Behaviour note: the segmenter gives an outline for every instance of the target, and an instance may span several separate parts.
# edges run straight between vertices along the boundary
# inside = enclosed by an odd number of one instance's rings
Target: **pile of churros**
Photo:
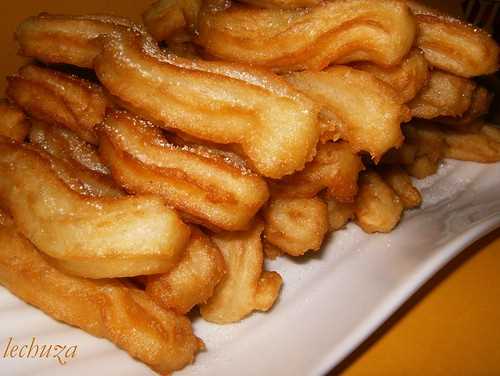
[[[499,47],[487,33],[412,1],[386,0],[159,0],[143,13],[144,26],[123,18],[104,15],[73,16],[42,14],[24,20],[15,31],[20,54],[33,60],[8,77],[6,96],[0,106],[0,282],[17,296],[55,318],[113,342],[161,374],[188,366],[205,344],[193,332],[188,313],[197,308],[203,319],[218,324],[238,322],[255,311],[268,311],[276,301],[284,281],[278,273],[264,270],[264,258],[304,256],[323,247],[327,235],[352,221],[368,233],[392,231],[407,209],[417,208],[423,200],[411,177],[420,179],[436,173],[443,158],[489,163],[500,161],[500,128],[485,121],[493,95],[474,78],[495,73],[499,64]]]

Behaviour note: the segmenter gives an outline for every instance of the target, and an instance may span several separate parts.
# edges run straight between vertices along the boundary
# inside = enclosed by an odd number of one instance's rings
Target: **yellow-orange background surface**
[[[333,372],[349,376],[368,375],[500,375],[500,229],[472,246],[443,270],[401,309],[397,314]],[[40,12],[61,13],[112,13],[131,17],[138,21],[141,13],[148,5],[149,1],[133,0],[110,1],[105,0],[64,1],[60,0],[23,0],[7,1],[3,0],[1,6],[0,44],[2,48],[2,56],[0,60],[1,90],[5,88],[5,75],[13,73],[24,60],[17,56],[13,35],[17,23],[26,17]]]

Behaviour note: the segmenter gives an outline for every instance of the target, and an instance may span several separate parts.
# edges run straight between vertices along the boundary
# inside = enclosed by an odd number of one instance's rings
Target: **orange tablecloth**
[[[349,376],[366,375],[442,375],[500,374],[500,229],[467,250],[416,296],[387,324],[335,371]],[[5,88],[5,75],[16,71],[23,59],[15,56],[16,48],[13,39],[13,33],[18,22],[28,16],[44,11],[54,13],[69,13],[108,12],[133,17],[136,21],[150,1],[124,0],[116,1],[104,0],[66,1],[58,0],[20,0],[3,2],[0,27],[0,44],[2,51],[0,62],[0,90]]]
[[[382,327],[332,373],[344,376],[379,375],[500,375],[500,228],[474,244],[454,260],[413,297]]]

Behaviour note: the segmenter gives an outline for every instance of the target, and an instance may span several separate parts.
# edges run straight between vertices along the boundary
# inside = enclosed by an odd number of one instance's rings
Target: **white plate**
[[[268,268],[281,272],[285,282],[281,297],[275,308],[269,314],[255,314],[238,324],[223,326],[211,325],[197,318],[195,322],[195,331],[206,343],[207,351],[198,355],[194,365],[186,368],[177,375],[315,375],[324,373],[352,351],[413,293],[448,261],[472,242],[500,225],[500,164],[490,165],[447,161],[437,175],[418,183],[424,194],[424,204],[421,209],[409,212],[396,230],[386,235],[366,235],[354,225],[335,233],[321,254],[301,261],[284,258],[268,264]],[[21,302],[4,289],[0,287],[0,373],[8,375],[89,375],[152,375],[152,371],[106,341],[92,337],[81,331],[59,323]],[[55,359],[6,359],[2,357],[8,337],[13,337],[16,343],[29,343],[33,335],[39,344],[55,344],[78,345],[78,355],[62,367]]]

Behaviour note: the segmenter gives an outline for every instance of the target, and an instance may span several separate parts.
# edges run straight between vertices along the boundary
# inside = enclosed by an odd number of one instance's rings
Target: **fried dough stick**
[[[482,163],[494,163],[500,161],[500,131],[499,127],[489,123],[485,123],[478,132],[473,133],[459,132],[451,130],[444,130],[442,133],[447,146],[444,152],[445,158],[479,162]]]
[[[389,0],[341,0],[322,2],[312,8],[291,10],[275,9],[261,9],[233,4],[229,9],[222,11],[213,11],[208,7],[203,9],[199,21],[199,35],[195,42],[203,46],[208,53],[224,60],[243,62],[283,71],[304,70],[321,70],[333,63],[344,64],[355,61],[369,61],[384,66],[397,65],[409,51],[415,38],[416,24],[407,6],[401,2]]]
[[[406,142],[411,145],[415,145],[416,151],[414,160],[404,166],[409,174],[419,179],[421,179],[436,173],[444,156],[446,145],[443,134],[428,123],[424,121],[414,120],[405,127]]]
[[[146,282],[146,291],[159,305],[172,310],[180,314],[186,313],[195,305],[205,302],[213,293],[215,287],[225,273],[225,266],[223,257],[218,249],[207,236],[197,229],[192,228],[191,237],[181,261],[171,270],[165,274],[155,275],[150,278],[143,276]],[[96,197],[110,197],[123,195],[123,192],[116,188],[115,184],[109,185],[107,180],[102,181],[102,177],[85,168],[82,168],[52,156],[51,161],[51,167],[60,179],[64,181],[69,187],[81,194]],[[38,130],[62,132],[71,132],[65,129],[54,127],[48,127],[44,124],[44,128]],[[59,154],[68,152],[66,144],[59,144],[55,146]],[[73,268],[78,267],[78,262],[74,262]],[[35,124],[33,129],[37,129],[37,125],[42,124]]]
[[[43,252],[54,258],[59,266],[76,274],[93,278],[98,278],[160,273],[171,269],[180,259],[189,236],[189,229],[178,217],[175,212],[167,208],[160,198],[151,196],[97,198],[80,195],[65,184],[51,167],[50,161],[46,156],[27,146],[12,143],[0,142],[0,200],[12,216],[19,230]]]
[[[396,193],[399,197],[405,209],[415,208],[421,205],[422,201],[421,195],[417,188],[412,183],[410,176],[401,168],[397,166],[387,166],[378,171],[384,180]]]
[[[8,77],[8,83],[6,91],[8,97],[32,117],[53,124],[70,129],[86,141],[95,144],[97,140],[93,130],[94,126],[103,120],[106,110],[110,104],[101,87],[88,81],[69,74],[62,73],[51,69],[44,68],[34,65],[28,65],[21,68],[15,75]]]
[[[487,114],[493,99],[493,95],[488,90],[478,85],[473,92],[470,107],[459,117],[439,117],[435,119],[435,121],[452,126],[456,129],[466,131],[470,130],[478,123],[477,119]]]
[[[162,134],[161,130],[142,120],[124,112],[114,112],[109,115],[99,129],[100,141],[100,153],[104,160],[110,167],[114,178],[128,191],[134,193],[149,193],[161,195],[169,205],[187,215],[188,220],[210,227],[228,230],[241,230],[246,228],[255,214],[267,200],[269,196],[267,185],[263,179],[241,166],[232,163],[222,154],[215,149],[201,146],[197,148],[172,142]]]
[[[197,23],[197,18],[202,4],[202,0],[159,0],[152,4],[143,14],[143,20],[147,30],[152,35],[155,40],[160,41],[167,40],[175,34],[181,32],[189,32],[194,33]]]
[[[6,137],[12,139],[16,141],[21,142],[25,139],[30,129],[30,124],[25,115],[16,105],[10,103],[5,100],[0,100],[0,136]]]
[[[431,73],[430,79],[427,86],[423,88],[413,100],[408,103],[410,109],[413,117],[428,119],[436,118],[441,116],[458,117],[462,116],[471,106],[474,92],[477,86],[473,81],[444,72],[436,70]]]
[[[272,190],[277,196],[284,197],[293,197],[312,198],[321,191],[326,188],[329,197],[334,197],[340,201],[345,202],[353,202],[358,190],[357,183],[359,173],[364,167],[360,157],[354,154],[348,143],[340,142],[334,143],[328,142],[319,146],[317,154],[313,161],[309,162],[303,170],[272,183]]]
[[[224,258],[219,250],[206,234],[192,227],[190,242],[188,243],[185,255],[176,267],[171,271],[160,275],[148,276],[146,280],[145,289],[146,293],[157,303],[164,308],[169,309],[179,314],[184,314],[188,312],[196,305],[206,303],[208,299],[212,296],[217,285],[224,276],[226,271]]]
[[[52,168],[59,178],[64,181],[66,185],[81,194],[96,197],[114,197],[123,196],[124,192],[114,181],[111,177],[108,168],[102,163],[95,147],[79,137],[69,129],[55,126],[51,126],[40,121],[32,120],[32,126],[30,130],[29,137],[30,144],[36,148],[50,155],[49,160]]]
[[[242,232],[227,232],[214,235],[212,239],[222,252],[227,268],[227,273],[213,295],[206,304],[200,306],[200,313],[205,320],[220,324],[224,324],[239,321],[255,310],[268,311],[277,299],[282,284],[282,280],[279,274],[275,272],[262,271],[264,258],[261,237],[264,227],[262,223],[256,222],[249,230]]]
[[[163,374],[182,368],[193,361],[196,352],[203,348],[203,342],[194,336],[189,320],[159,307],[143,292],[125,285],[116,279],[93,280],[67,275],[53,267],[35,248],[32,244],[19,234],[14,226],[6,221],[0,221],[0,283],[24,301],[40,309],[55,319],[78,327],[95,336],[107,338],[136,358],[147,364],[156,371]]]
[[[30,130],[29,137],[29,142],[33,145],[55,157],[79,166],[102,176],[110,175],[109,169],[101,160],[98,154],[96,147],[86,142],[69,129],[53,126],[40,121],[34,121]]]
[[[327,204],[328,208],[328,212],[329,228],[330,231],[336,231],[344,227],[350,220],[354,218],[355,203],[342,203],[335,199],[328,197],[323,198]]]
[[[200,231],[192,228],[191,237],[182,260],[171,270],[167,273],[153,276],[149,279],[144,276],[147,282],[146,291],[158,304],[180,314],[187,313],[194,305],[205,302],[213,293],[215,287],[225,273],[225,267],[223,257],[218,249],[207,236]],[[108,181],[85,168],[79,168],[68,162],[52,156],[50,160],[53,171],[71,188],[80,194],[95,197],[110,197],[123,195],[123,193],[113,185],[107,185]],[[44,126],[37,131],[71,132],[61,128],[47,126],[38,122],[34,125],[33,129],[37,129],[40,124]],[[68,152],[67,145],[58,144],[57,151],[60,155]],[[75,262],[72,268],[77,268],[79,262]]]
[[[403,105],[394,89],[370,73],[343,66],[337,66],[322,72],[297,72],[286,76],[287,80],[298,89],[322,105],[320,116],[322,120],[332,125],[332,129],[339,133],[342,139],[347,140],[354,152],[367,151],[375,161],[379,160],[384,153],[392,147],[397,147],[402,143],[403,137],[400,127],[401,122],[409,119],[409,109]]]
[[[407,129],[408,141],[418,146],[419,153],[428,156],[434,160],[446,158],[483,163],[494,163],[500,161],[500,131],[499,126],[485,122],[479,121],[473,125],[473,131],[458,130],[447,128],[435,123],[421,121],[412,123]]]
[[[94,67],[100,81],[111,94],[119,98],[121,105],[162,127],[175,129],[204,140],[222,144],[238,144],[258,172],[268,177],[279,178],[302,168],[314,155],[319,133],[317,118],[318,108],[313,102],[292,88],[278,76],[263,70],[228,63],[186,59],[162,53],[154,41],[139,27],[121,19],[103,16],[83,16],[79,17],[43,15],[27,19],[19,26],[16,35],[20,45],[20,53],[47,62],[72,64],[83,67]]]
[[[320,4],[321,0],[240,0],[240,2],[249,4],[255,6],[265,8],[293,9],[300,8],[311,7]]]
[[[371,73],[379,79],[385,82],[395,89],[400,99],[401,103],[406,103],[413,99],[417,94],[428,82],[430,75],[429,66],[422,52],[417,49],[413,49],[404,59],[401,64],[393,67],[383,67],[373,63],[365,62],[357,63],[353,65],[354,68]]]
[[[404,209],[400,198],[392,188],[374,171],[364,171],[360,178],[360,189],[355,206],[355,214],[356,222],[366,233],[383,232],[391,232],[400,220]]]
[[[285,198],[279,197],[271,200],[263,213],[265,224],[264,234],[266,241],[275,246],[289,255],[294,256],[301,256],[310,251],[319,251],[329,227],[328,209],[326,203],[317,197],[309,198]]]
[[[52,170],[57,176],[61,180],[70,188],[81,195],[93,197],[119,197],[125,194],[110,177],[98,174],[76,163],[55,157],[49,153],[34,147],[35,150],[49,163]]]
[[[417,21],[419,32],[416,41],[416,45],[423,50],[426,58],[432,66],[453,74],[464,77],[471,77],[493,73],[498,69],[499,61],[499,47],[492,37],[482,30],[472,25],[443,14],[436,10],[425,6],[415,1],[406,1]]]

